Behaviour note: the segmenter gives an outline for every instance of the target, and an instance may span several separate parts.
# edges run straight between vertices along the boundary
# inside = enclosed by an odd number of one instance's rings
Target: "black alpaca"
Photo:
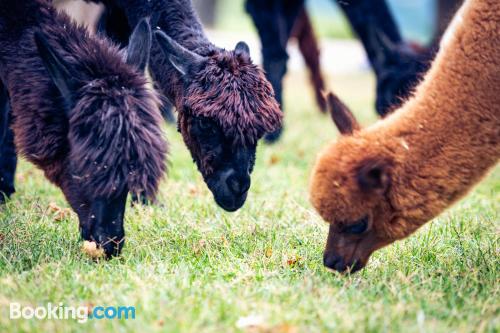
[[[127,193],[141,193],[148,197],[154,198],[165,169],[166,146],[160,127],[159,100],[149,87],[143,72],[147,64],[151,38],[151,29],[146,21],[140,22],[133,34],[127,52],[123,52],[104,39],[90,37],[84,28],[76,26],[66,15],[57,13],[47,0],[3,0],[0,12],[0,80],[9,93],[10,113],[6,101],[6,93],[2,93],[2,118],[5,125],[10,118],[8,131],[4,125],[1,161],[7,161],[7,166],[2,165],[0,178],[9,182],[1,189],[6,196],[13,192],[13,171],[15,167],[12,140],[13,132],[18,153],[43,170],[47,178],[61,189],[79,219],[82,236],[85,240],[94,241],[103,248],[107,256],[118,253],[123,246],[124,234],[123,222]]]
[[[385,0],[336,0],[340,7],[348,19],[354,31],[360,39],[364,47],[371,65],[375,72],[377,79],[377,92],[376,109],[379,115],[383,116],[400,104],[402,99],[408,96],[411,90],[428,67],[432,52],[421,54],[406,46],[403,41]],[[304,5],[305,0],[246,0],[246,9],[251,16],[261,38],[264,68],[276,94],[278,101],[283,109],[282,92],[282,80],[287,71],[288,56],[286,46],[293,28],[301,9]],[[266,136],[266,139],[272,142],[278,139],[281,134],[280,130]]]
[[[273,93],[272,87],[266,79],[264,73],[251,62],[248,46],[242,42],[238,43],[235,50],[225,50],[215,46],[207,38],[190,0],[102,0],[109,10],[103,25],[109,35],[122,42],[126,40],[124,21],[116,18],[127,18],[127,27],[133,26],[144,16],[155,15],[154,26],[159,28],[165,33],[157,32],[158,43],[154,43],[151,54],[150,72],[156,84],[178,112],[178,127],[188,148],[204,179],[218,204],[227,211],[234,211],[240,208],[246,200],[251,181],[250,176],[254,166],[257,143],[263,135],[281,127],[282,115]]]

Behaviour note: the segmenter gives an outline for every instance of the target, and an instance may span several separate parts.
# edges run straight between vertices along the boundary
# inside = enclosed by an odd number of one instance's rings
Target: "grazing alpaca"
[[[384,116],[393,109],[400,105],[403,100],[409,96],[412,90],[427,69],[434,52],[430,51],[423,53],[416,52],[404,43],[385,0],[361,0],[343,1],[337,0],[338,4],[348,19],[354,31],[362,42],[377,79],[376,102],[376,110],[379,115]],[[286,49],[287,43],[293,32],[302,38],[298,40],[315,40],[313,27],[301,23],[307,15],[303,9],[304,0],[287,1],[283,0],[246,0],[246,9],[251,16],[260,36],[262,47],[264,68],[269,79],[273,86],[279,103],[283,108],[282,97],[282,81],[287,69],[288,55]],[[310,45],[303,53],[307,63],[319,63],[319,53],[314,51],[314,46]],[[267,136],[268,141],[276,141],[280,135],[279,131]],[[304,30],[299,33],[301,26]],[[323,103],[318,99],[319,105]],[[294,24],[298,25],[293,30]],[[319,85],[315,85],[317,91]],[[314,74],[315,69],[311,67]]]
[[[108,256],[119,252],[123,245],[124,232],[123,223],[127,193],[142,193],[151,198],[155,196],[161,178],[165,171],[166,144],[162,137],[157,97],[148,87],[143,72],[147,62],[152,37],[149,24],[143,20],[134,32],[126,56],[105,40],[90,37],[84,28],[78,27],[64,14],[57,13],[46,0],[3,0],[0,10],[0,77],[9,94],[13,122],[11,126],[19,153],[44,171],[46,177],[60,188],[71,206],[78,215],[83,239],[97,242]],[[7,188],[6,194],[13,192]]]
[[[272,87],[266,79],[264,73],[251,62],[248,46],[241,41],[232,52],[215,46],[208,40],[189,0],[105,0],[106,7],[113,9],[105,27],[111,36],[123,36],[123,22],[117,25],[112,24],[119,21],[116,17],[127,18],[129,26],[134,26],[139,19],[147,15],[157,16],[155,26],[162,29],[156,33],[158,42],[153,45],[151,56],[150,71],[157,85],[178,111],[178,128],[200,172],[219,206],[228,211],[235,211],[245,203],[250,184],[250,175],[253,169],[258,141],[265,134],[281,127],[282,115],[273,93]]]
[[[375,250],[408,236],[466,194],[500,159],[500,3],[496,0],[470,0],[464,8],[463,20],[453,33],[451,40],[443,47],[416,93],[404,106],[386,118],[365,129],[361,129],[350,112],[333,95],[329,96],[334,120],[343,135],[339,141],[327,147],[319,157],[313,172],[310,191],[312,204],[330,225],[330,229],[323,262],[327,267],[340,271],[361,269]]]

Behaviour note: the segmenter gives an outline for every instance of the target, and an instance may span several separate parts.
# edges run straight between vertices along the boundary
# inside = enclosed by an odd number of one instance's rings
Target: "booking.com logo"
[[[135,319],[136,312],[134,306],[96,306],[92,307],[86,306],[81,306],[77,307],[71,306],[66,306],[62,303],[55,305],[49,302],[44,306],[32,307],[34,306],[23,306],[19,303],[10,303],[10,319],[37,319],[41,320],[45,319],[54,320],[62,320],[75,319],[79,323],[84,323],[88,320]]]

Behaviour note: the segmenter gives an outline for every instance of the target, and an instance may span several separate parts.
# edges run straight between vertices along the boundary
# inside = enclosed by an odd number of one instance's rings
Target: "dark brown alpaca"
[[[365,266],[370,256],[374,251],[395,241],[407,237],[462,197],[500,160],[500,3],[496,0],[470,0],[464,7],[463,20],[456,28],[451,39],[439,53],[424,81],[418,88],[414,97],[392,115],[365,129],[361,129],[350,112],[331,94],[330,101],[334,120],[343,135],[339,141],[327,147],[319,157],[313,172],[310,191],[312,203],[319,213],[331,225],[324,257],[325,266],[339,271],[358,270]]]
[[[122,248],[124,235],[123,222],[127,193],[141,193],[150,198],[154,197],[165,169],[166,144],[162,137],[158,98],[148,87],[143,72],[147,64],[151,37],[150,25],[145,21],[140,22],[132,37],[126,54],[105,40],[90,37],[85,29],[77,27],[65,14],[58,14],[46,0],[2,0],[0,11],[0,78],[9,93],[13,121],[11,125],[19,153],[44,171],[46,177],[60,188],[71,206],[78,215],[83,239],[98,242],[108,256],[117,253]]]
[[[112,10],[107,20],[106,29],[111,36],[123,36],[127,29],[118,17],[126,18],[128,26],[134,26],[143,16],[156,15],[155,24],[161,31],[156,32],[158,43],[154,43],[151,55],[150,70],[156,84],[178,111],[178,128],[200,172],[218,204],[227,211],[234,211],[240,208],[246,200],[251,181],[250,176],[254,166],[257,143],[266,133],[274,131],[281,126],[282,115],[273,93],[273,89],[260,69],[252,63],[247,45],[241,42],[236,45],[235,50],[225,50],[215,46],[208,40],[189,0],[104,0],[105,5]]]

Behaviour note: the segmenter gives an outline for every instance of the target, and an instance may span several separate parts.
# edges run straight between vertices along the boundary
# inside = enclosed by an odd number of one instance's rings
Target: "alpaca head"
[[[353,272],[365,266],[371,254],[376,250],[408,235],[415,230],[393,207],[390,196],[394,186],[393,177],[397,159],[390,150],[357,133],[360,128],[352,114],[334,95],[330,94],[328,98],[334,120],[342,136],[337,142],[326,148],[317,160],[312,176],[310,190],[311,202],[324,220],[330,224],[328,239],[324,255],[324,264],[329,268],[342,272],[349,270]]]
[[[93,241],[102,246],[108,256],[118,253],[123,245],[124,232],[123,221],[128,192],[154,197],[165,168],[166,143],[162,137],[158,98],[147,85],[143,73],[146,66],[152,37],[149,24],[143,20],[134,31],[123,62],[122,54],[106,45],[105,50],[82,48],[74,59],[59,53],[57,47],[52,46],[42,33],[35,33],[35,40],[40,56],[55,87],[55,97],[68,120],[68,151],[63,161],[53,173],[70,204],[78,215],[83,239]],[[86,59],[82,65],[79,59]]]
[[[228,211],[234,211],[240,208],[245,202],[250,185],[250,175],[254,166],[257,142],[264,134],[275,130],[281,126],[282,114],[274,97],[272,88],[261,71],[251,62],[247,44],[239,42],[234,51],[217,50],[205,58],[184,48],[161,31],[156,31],[157,39],[167,58],[178,73],[184,85],[183,96],[177,98],[176,106],[179,113],[178,127],[200,172],[219,206]]]

